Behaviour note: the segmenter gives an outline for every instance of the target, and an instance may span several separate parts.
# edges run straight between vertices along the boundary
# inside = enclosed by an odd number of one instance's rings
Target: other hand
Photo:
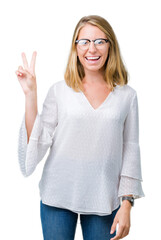
[[[111,234],[115,232],[117,224],[119,225],[118,230],[116,236],[110,239],[111,240],[118,240],[123,238],[129,234],[130,226],[131,226],[130,219],[130,214],[131,206],[129,205],[130,203],[125,200],[122,204],[118,211],[117,212],[114,219],[113,223],[111,227]]]

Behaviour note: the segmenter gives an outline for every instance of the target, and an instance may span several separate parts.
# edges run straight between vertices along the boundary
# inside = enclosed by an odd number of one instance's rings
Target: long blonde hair
[[[72,43],[66,68],[64,75],[64,79],[65,79],[67,85],[72,88],[75,92],[83,91],[82,80],[85,76],[84,69],[77,56],[76,46],[75,42],[77,39],[80,29],[87,23],[96,26],[105,33],[110,42],[109,53],[106,61],[104,67],[104,78],[107,84],[107,86],[110,86],[112,92],[117,84],[122,86],[128,83],[128,74],[122,61],[118,43],[114,32],[111,26],[108,22],[108,21],[101,17],[97,15],[90,15],[84,17],[80,19],[75,28],[72,40]]]

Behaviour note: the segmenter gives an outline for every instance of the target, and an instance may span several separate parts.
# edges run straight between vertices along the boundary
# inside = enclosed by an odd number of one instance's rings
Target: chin
[[[96,72],[97,71],[102,71],[104,69],[103,66],[98,67],[96,66],[92,66],[90,67],[84,67],[85,70],[90,71]]]
[[[84,64],[83,67],[85,69],[89,71],[91,70],[92,71],[101,71],[105,69],[105,63],[100,64],[98,66],[96,65],[90,65],[92,66]]]

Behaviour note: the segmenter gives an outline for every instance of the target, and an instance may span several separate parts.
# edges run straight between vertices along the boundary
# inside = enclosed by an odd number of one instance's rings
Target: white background
[[[19,169],[17,153],[18,141],[18,133],[25,109],[25,97],[15,73],[19,65],[22,65],[21,52],[25,52],[30,63],[33,50],[37,50],[36,71],[38,90],[38,108],[40,113],[42,109],[42,104],[49,88],[53,83],[63,79],[65,69],[71,44],[74,29],[80,18],[86,15],[95,14],[99,15],[107,19],[113,28],[118,40],[123,60],[128,70],[130,76],[129,83],[137,92],[139,104],[140,132],[140,142],[143,180],[142,184],[145,195],[145,197],[135,201],[135,206],[131,211],[131,225],[130,234],[124,239],[131,240],[154,239],[159,239],[160,221],[161,208],[160,199],[161,195],[160,190],[161,177],[159,164],[161,160],[160,146],[161,142],[161,119],[160,114],[161,92],[160,56],[161,52],[161,45],[160,24],[161,20],[159,2],[155,0],[151,1],[108,0],[98,1],[94,0],[68,1],[41,1],[7,0],[0,3],[0,32],[1,36],[0,41],[0,104],[1,118],[0,131],[1,135],[0,140],[1,151],[0,160],[0,198],[1,234],[0,238],[4,240],[12,239],[21,240],[42,240],[39,203],[40,202],[38,185],[42,172],[46,156],[38,166],[33,174],[29,178],[24,178]],[[78,221],[75,238],[77,240],[83,239],[81,230],[80,221]]]

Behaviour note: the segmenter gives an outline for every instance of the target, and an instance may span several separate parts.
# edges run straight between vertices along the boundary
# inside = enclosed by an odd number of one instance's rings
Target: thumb
[[[114,218],[113,225],[112,223],[110,234],[113,234],[115,232],[117,224],[117,220],[115,219]]]

